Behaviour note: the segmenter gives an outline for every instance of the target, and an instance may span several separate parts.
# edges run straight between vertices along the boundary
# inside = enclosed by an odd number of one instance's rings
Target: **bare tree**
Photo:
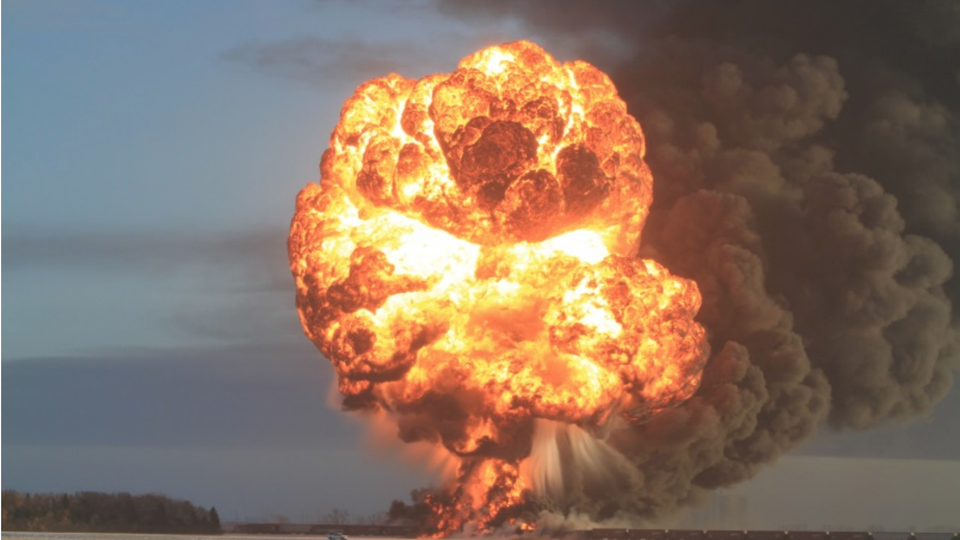
[[[326,523],[340,525],[349,523],[350,514],[349,511],[335,507],[328,513],[324,516],[324,520]]]

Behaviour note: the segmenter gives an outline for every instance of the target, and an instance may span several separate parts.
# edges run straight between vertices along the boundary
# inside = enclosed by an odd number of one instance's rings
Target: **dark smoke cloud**
[[[606,465],[620,481],[592,490],[588,471],[565,471],[569,492],[555,509],[602,519],[630,515],[653,518],[695,501],[706,491],[740,482],[811,436],[824,421],[836,429],[867,429],[926,415],[949,392],[960,358],[951,303],[960,293],[951,260],[960,254],[960,116],[957,67],[960,63],[960,2],[814,2],[745,0],[733,2],[557,2],[441,3],[441,11],[465,19],[514,17],[540,33],[557,36],[605,30],[630,47],[628,56],[584,59],[601,66],[615,65],[611,76],[647,135],[648,160],[655,177],[655,203],[643,235],[642,256],[657,258],[675,272],[697,280],[705,300],[699,318],[709,331],[713,351],[700,390],[689,402],[641,426],[612,429],[605,443],[620,454]]]

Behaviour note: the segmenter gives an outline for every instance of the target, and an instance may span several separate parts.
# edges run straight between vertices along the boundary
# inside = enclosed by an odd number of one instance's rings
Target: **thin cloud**
[[[2,239],[5,271],[15,278],[21,272],[41,268],[135,274],[146,277],[164,275],[186,268],[204,268],[218,273],[220,277],[239,276],[245,290],[288,290],[291,286],[286,262],[286,230],[257,230],[237,233],[193,235],[147,231],[131,232],[29,230],[16,224],[5,224]]]
[[[220,54],[219,59],[224,62],[242,65],[269,76],[322,85],[328,85],[344,83],[351,84],[388,74],[419,71],[416,66],[426,52],[412,43],[375,43],[362,40],[343,40],[323,38],[314,36],[301,36],[266,43],[251,41],[239,44]]]
[[[37,275],[67,276],[81,288],[114,281],[142,283],[146,291],[168,291],[166,300],[179,307],[171,312],[154,312],[158,319],[142,318],[139,323],[143,328],[151,324],[156,330],[218,343],[241,344],[307,342],[302,334],[294,306],[294,287],[287,263],[286,230],[259,230],[235,233],[186,235],[181,233],[90,231],[32,231],[19,226],[5,226],[2,241],[7,283],[12,287],[41,293],[45,285],[37,279]],[[157,299],[148,295],[129,297],[129,307],[150,307]],[[105,317],[106,305],[99,305],[99,317]]]
[[[324,442],[321,433],[346,434],[347,418],[325,406],[323,396],[332,376],[307,340],[287,344],[114,350],[100,356],[67,356],[3,361],[4,441],[17,445],[81,445],[170,446],[242,444],[247,447],[264,446],[319,446]]]

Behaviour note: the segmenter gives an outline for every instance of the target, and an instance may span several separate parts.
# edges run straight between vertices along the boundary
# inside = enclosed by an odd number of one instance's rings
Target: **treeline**
[[[221,534],[220,519],[214,506],[208,510],[184,500],[176,500],[159,494],[135,495],[124,493],[79,492],[72,494],[33,494],[4,490],[2,494],[2,530],[7,531],[92,532],[118,533],[211,534]]]

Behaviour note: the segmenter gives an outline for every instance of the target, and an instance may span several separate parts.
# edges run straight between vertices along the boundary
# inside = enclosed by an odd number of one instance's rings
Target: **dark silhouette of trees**
[[[216,530],[220,530],[221,526],[220,519],[215,506],[211,506],[209,513],[210,524],[211,528]]]
[[[73,494],[26,494],[5,490],[2,494],[2,530],[31,531],[196,534],[221,534],[220,518],[212,506],[209,511],[184,500],[179,500],[156,494],[136,495],[125,493],[78,492]]]

